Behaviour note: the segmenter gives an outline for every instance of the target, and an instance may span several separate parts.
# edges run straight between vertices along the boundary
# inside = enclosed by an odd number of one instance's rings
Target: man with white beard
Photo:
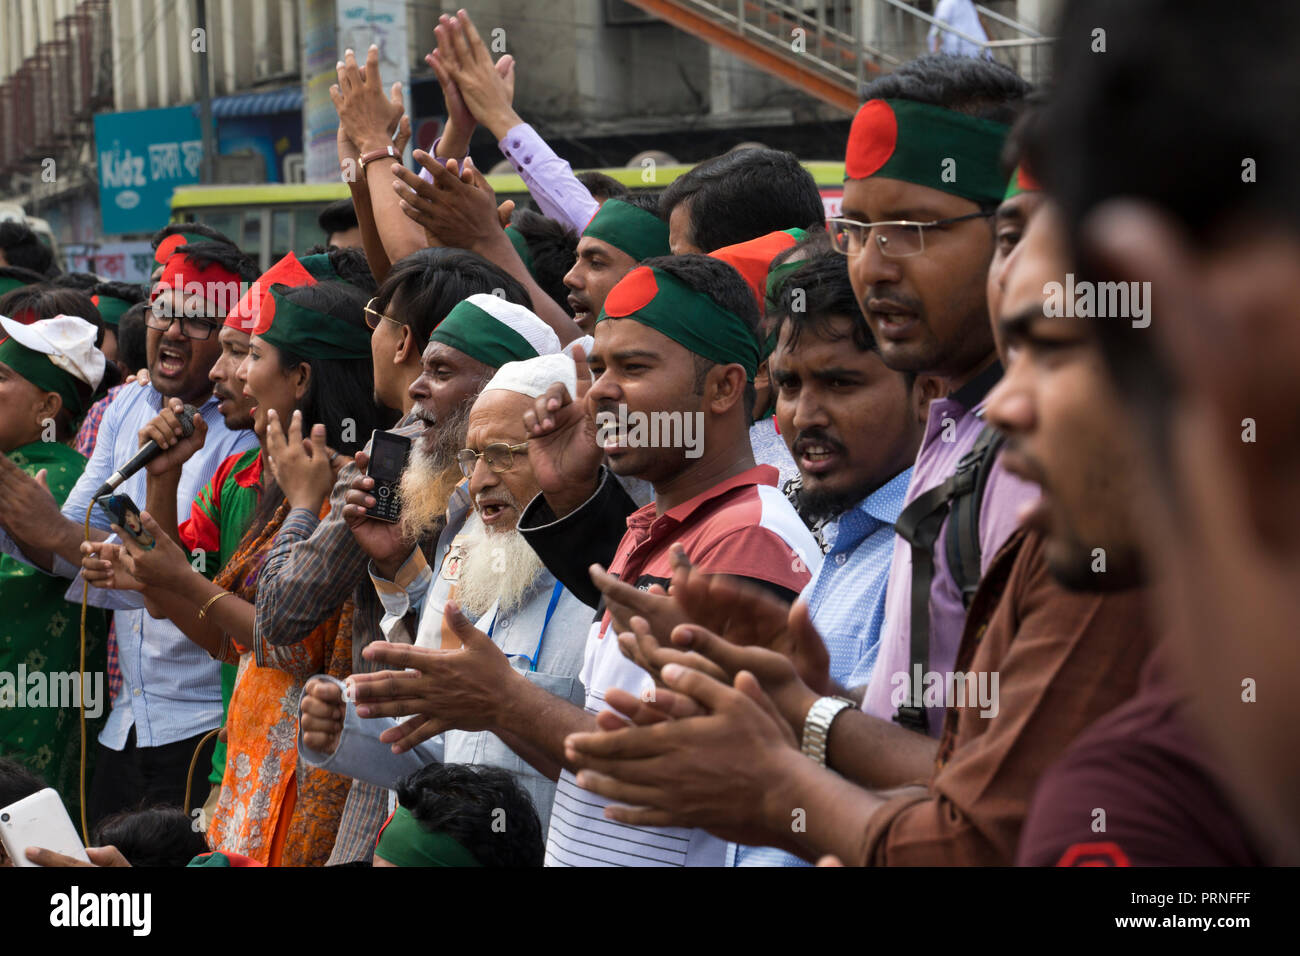
[[[436,572],[409,542],[445,496],[437,486],[446,479],[435,454],[413,453],[401,486],[405,532],[359,516],[373,499],[357,483],[347,497],[347,516],[362,549],[371,556],[370,575],[386,611],[381,626],[389,641],[411,643],[449,653],[498,653],[531,682],[580,706],[585,694],[578,675],[594,610],[565,589],[548,571],[515,527],[520,511],[539,491],[526,451],[523,413],[555,380],[577,384],[573,359],[556,353],[503,365],[476,399],[467,419],[466,443],[457,460],[468,484],[457,487],[457,497],[465,493],[474,505]],[[449,730],[398,756],[387,745],[426,720],[418,716],[404,725],[392,718],[366,719],[365,707],[353,705],[346,683],[322,676],[309,682],[301,700],[299,752],[307,763],[391,789],[400,777],[431,762],[481,764],[509,770],[531,797],[544,827],[548,826],[555,785],[494,733],[477,730]],[[448,607],[457,607],[491,639],[466,649],[443,616]]]

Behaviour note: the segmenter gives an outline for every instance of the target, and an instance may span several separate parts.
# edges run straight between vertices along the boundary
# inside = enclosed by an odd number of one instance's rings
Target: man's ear
[[[393,359],[393,365],[402,365],[410,362],[413,355],[417,362],[423,353],[416,351],[413,335],[409,326],[404,323],[401,326],[400,338]]]
[[[924,426],[928,419],[928,407],[931,401],[942,397],[945,389],[943,378],[928,374],[920,374],[914,379],[911,396],[912,409],[917,421]]]
[[[743,403],[745,390],[747,383],[745,371],[739,364],[734,363],[726,365],[716,365],[709,370],[706,382],[705,394],[711,410],[715,414],[724,414],[734,406]]]

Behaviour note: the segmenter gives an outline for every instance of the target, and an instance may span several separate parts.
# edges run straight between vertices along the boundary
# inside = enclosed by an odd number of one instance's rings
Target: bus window
[[[278,208],[271,211],[271,257],[273,262],[279,261],[293,248],[292,223],[292,213],[290,209],[284,208]]]

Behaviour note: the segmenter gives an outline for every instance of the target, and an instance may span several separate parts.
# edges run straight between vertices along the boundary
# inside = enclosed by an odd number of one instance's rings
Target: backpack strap
[[[944,522],[951,512],[965,523],[973,521],[974,559],[974,585],[978,584],[980,567],[978,521],[978,503],[972,508],[967,504],[977,490],[981,496],[988,469],[983,463],[1002,442],[996,431],[986,426],[971,449],[959,462],[953,474],[943,482],[920,495],[902,510],[895,525],[896,532],[910,544],[912,561],[909,681],[910,691],[908,700],[898,709],[897,722],[911,730],[928,734],[928,727],[922,699],[923,676],[928,667],[930,642],[930,596],[934,574],[934,546]],[[959,557],[964,567],[969,558],[964,550]],[[965,581],[958,577],[966,603]],[[956,569],[949,551],[950,566]],[[953,538],[951,521],[949,539]]]
[[[982,562],[980,528],[982,501],[989,476],[998,453],[1005,441],[1005,435],[986,424],[971,450],[958,465],[959,470],[964,466],[972,470],[974,478],[973,485],[968,493],[955,498],[951,504],[951,513],[945,540],[947,563],[962,597],[964,608],[969,608],[982,576]]]

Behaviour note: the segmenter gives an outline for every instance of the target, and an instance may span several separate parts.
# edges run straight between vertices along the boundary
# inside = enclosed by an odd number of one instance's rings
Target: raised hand
[[[400,522],[392,523],[373,518],[365,512],[377,504],[375,497],[369,493],[375,486],[374,480],[364,473],[370,458],[364,451],[357,454],[355,462],[362,473],[354,479],[345,495],[342,515],[359,546],[374,561],[379,574],[391,580],[413,551],[414,543],[402,533]]]
[[[453,18],[445,13],[439,16],[439,26],[434,29],[439,46],[425,56],[425,61],[434,72],[443,92],[448,118],[443,133],[439,151],[443,158],[458,158],[466,154],[469,142],[478,121],[465,102],[456,83],[446,65],[446,51],[450,42],[449,23]],[[513,69],[514,61],[511,55],[505,54],[494,64],[497,72],[507,84],[511,102],[513,97],[514,77]]]
[[[594,418],[589,412],[587,398],[592,383],[585,353],[581,346],[574,346],[573,353],[576,369],[576,396],[570,396],[564,383],[555,383],[534,401],[533,407],[524,413],[524,424],[529,441],[528,454],[539,487],[556,516],[561,517],[577,508],[594,493],[603,452],[597,442],[597,430]]]
[[[391,144],[404,112],[401,82],[395,82],[386,96],[384,92],[379,67],[378,47],[372,44],[368,51],[364,69],[358,67],[354,52],[348,49],[336,69],[338,82],[330,88],[331,98],[338,113],[341,127],[361,154],[384,148]]]
[[[318,423],[312,427],[309,439],[303,440],[301,411],[295,410],[287,429],[282,428],[275,410],[271,409],[267,411],[266,452],[276,480],[292,508],[305,508],[317,514],[333,487],[336,471],[332,456],[338,456],[325,445],[325,426]]]
[[[399,164],[393,164],[392,171],[395,177],[393,187],[400,199],[402,211],[442,245],[474,251],[497,238],[508,243],[499,220],[495,196],[490,189],[480,188],[472,176],[472,162],[467,158],[464,171],[455,159],[448,160],[446,167],[422,150],[416,150],[412,156],[434,177],[431,184]]]
[[[468,14],[462,10],[455,16],[443,16],[435,29],[438,45],[432,57],[438,61],[450,80],[456,85],[459,97],[476,120],[486,126],[498,140],[504,137],[507,131],[521,122],[512,105],[515,82],[513,57],[505,55],[494,64],[489,51]]]
[[[138,432],[139,447],[143,447],[150,440],[155,441],[163,453],[154,458],[145,468],[150,476],[159,477],[172,472],[179,472],[185,463],[204,446],[207,433],[206,421],[197,412],[192,419],[193,430],[189,437],[185,436],[181,421],[184,414],[184,403],[178,398],[172,397],[157,415]]]

